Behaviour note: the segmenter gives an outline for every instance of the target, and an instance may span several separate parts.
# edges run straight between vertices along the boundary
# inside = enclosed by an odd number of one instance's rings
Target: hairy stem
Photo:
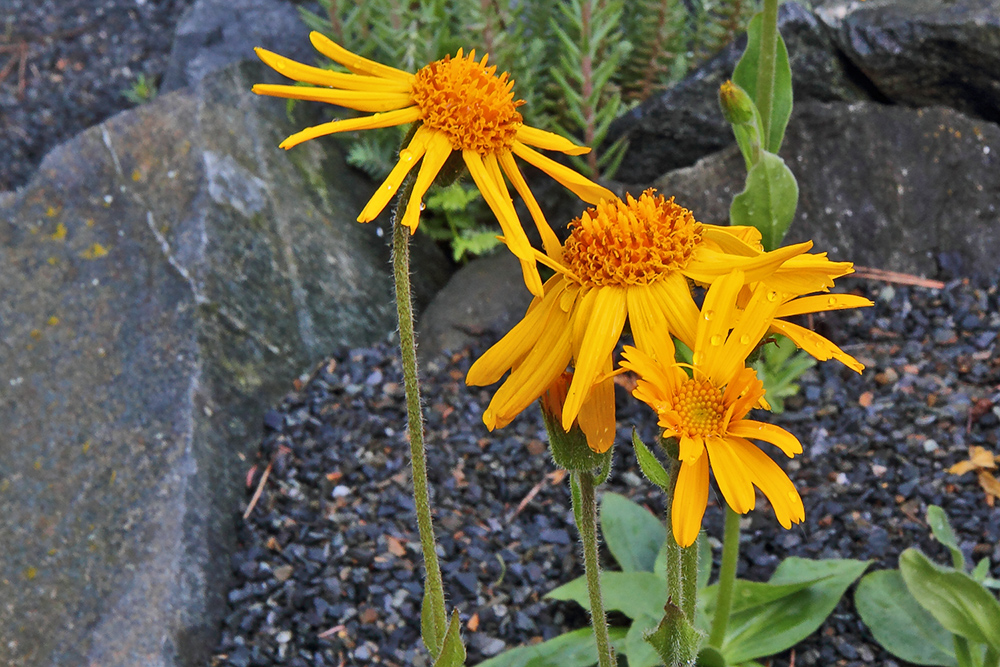
[[[398,213],[405,209],[412,192],[413,178],[408,178],[401,189],[393,216],[393,236],[392,257],[400,340],[400,344],[408,418],[408,430],[410,445],[414,501],[426,575],[426,594],[430,596],[430,609],[436,637],[444,637],[447,629],[447,620],[441,571],[437,557],[427,477],[427,468],[420,394],[415,345],[409,261],[409,243],[410,230],[398,223]],[[428,647],[433,653],[438,647]]]
[[[601,590],[597,532],[597,510],[594,487],[594,476],[592,472],[575,472],[580,490],[579,507],[575,508],[575,514],[579,519],[579,528],[583,543],[585,572],[588,588],[591,611],[591,619],[598,651],[599,667],[613,667],[617,664],[610,642],[607,622]]]
[[[710,645],[717,648],[721,646],[725,637],[732,605],[732,601],[739,551],[740,529],[740,516],[726,504],[725,509],[725,523],[722,559],[720,569],[717,603],[709,640]]]
[[[761,50],[758,65],[758,72],[756,98],[755,102],[759,110],[763,125],[761,129],[765,150],[770,150],[771,115],[773,106],[773,98],[775,74],[775,64],[777,44],[777,14],[778,0],[764,0],[761,33]]]

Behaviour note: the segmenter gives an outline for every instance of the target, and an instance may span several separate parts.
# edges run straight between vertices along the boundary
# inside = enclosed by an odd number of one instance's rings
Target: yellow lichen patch
[[[79,254],[81,258],[88,259],[97,259],[106,256],[109,250],[99,243],[94,243],[86,250]]]
[[[37,569],[34,567],[29,567],[25,569],[24,575],[26,579],[30,581],[34,579],[37,575]]]
[[[572,272],[586,286],[609,286],[649,285],[675,270],[682,270],[688,265],[695,250],[702,241],[702,227],[690,211],[662,196],[654,196],[653,190],[646,190],[638,200],[629,195],[627,200],[604,201],[569,223],[571,232],[564,249],[564,260]]]
[[[42,464],[41,460],[36,460],[33,465],[33,466],[35,470],[39,470],[42,468]]]
[[[54,326],[58,325],[60,321],[58,317],[54,316],[50,316],[52,317],[48,318],[47,323],[50,326]]]
[[[67,234],[67,230],[66,226],[62,223],[58,223],[55,232],[48,236],[50,239],[56,241],[61,241],[65,240]]]
[[[57,216],[61,211],[61,207],[57,206],[48,206],[46,212],[46,216],[51,218]]]
[[[505,71],[496,77],[496,66],[486,67],[487,57],[477,62],[474,51],[464,58],[460,51],[456,57],[447,56],[424,67],[415,74],[412,85],[412,96],[420,110],[423,123],[430,128],[444,133],[455,150],[471,150],[481,155],[493,155],[510,150],[523,120],[517,109],[524,101],[513,101],[512,82]]]

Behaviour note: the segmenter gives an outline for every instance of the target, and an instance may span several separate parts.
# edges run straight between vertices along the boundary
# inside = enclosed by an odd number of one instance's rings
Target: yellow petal
[[[812,247],[812,241],[785,247],[753,257],[744,257],[718,252],[704,245],[696,249],[690,263],[683,271],[684,275],[699,283],[710,284],[720,277],[736,269],[746,272],[745,283],[757,282],[773,274],[782,263],[793,257],[806,251]]]
[[[252,89],[253,93],[275,97],[323,102],[361,111],[380,112],[403,109],[413,105],[413,99],[409,93],[358,91],[271,84],[255,84]]]
[[[760,488],[769,501],[779,522],[785,529],[789,529],[793,523],[799,523],[805,519],[804,507],[800,496],[794,485],[781,468],[763,452],[745,440],[733,439],[731,445],[742,463],[743,468],[753,484]]]
[[[691,463],[704,455],[706,446],[706,439],[700,436],[692,437],[684,435],[679,438],[679,453],[678,457],[681,462],[687,463]]]
[[[398,92],[409,93],[411,84],[409,80],[402,80],[342,73],[316,67],[308,66],[262,48],[258,47],[254,50],[262,61],[277,72],[287,77],[300,82],[346,90],[357,90],[385,92]]]
[[[513,153],[505,152],[499,155],[499,162],[504,172],[512,182],[516,190],[520,194],[526,205],[540,235],[546,254],[557,262],[562,262],[562,246],[553,230],[545,218],[536,200],[521,173],[513,157]]]
[[[616,432],[614,392],[614,382],[613,377],[607,377],[592,387],[584,402],[577,419],[581,430],[586,434],[588,445],[594,452],[601,453],[608,451],[613,444]],[[610,354],[604,365],[603,370],[607,375],[612,369],[612,361]]]
[[[590,152],[590,148],[577,145],[571,141],[559,135],[523,124],[518,130],[515,139],[525,144],[539,148],[556,151],[571,155],[582,155]]]
[[[694,544],[700,530],[703,517],[707,504],[709,485],[709,456],[702,456],[691,463],[681,464],[678,474],[671,511],[672,530],[676,541],[682,548]]]
[[[723,252],[740,256],[753,257],[759,256],[763,252],[757,248],[762,234],[755,228],[744,226],[722,226],[707,224],[702,224],[703,237],[717,244]]]
[[[571,169],[562,165],[532,149],[523,143],[515,140],[512,149],[514,153],[529,163],[540,169],[586,202],[592,204],[596,204],[603,200],[611,200],[615,198],[614,194],[606,188],[597,184]]]
[[[779,448],[784,454],[790,458],[797,454],[801,454],[803,450],[800,442],[794,435],[782,428],[771,424],[750,420],[740,420],[731,423],[728,430],[729,434],[743,438],[763,440],[772,444]]]
[[[706,445],[712,469],[721,492],[729,506],[737,513],[744,514],[753,509],[756,501],[753,485],[741,460],[737,455],[728,438],[709,436],[706,440]]]
[[[720,387],[728,380],[729,376],[720,377],[719,369],[725,360],[721,353],[734,317],[736,299],[744,283],[744,272],[737,270],[718,278],[707,291],[697,323],[693,358],[695,367],[700,369],[708,378],[716,380],[715,384]]]
[[[534,253],[524,233],[510,199],[501,195],[500,186],[495,182],[481,156],[473,150],[463,150],[463,158],[473,179],[487,203],[496,216],[503,232],[509,249],[520,259],[533,260]]]
[[[771,322],[771,331],[783,334],[789,338],[799,347],[818,360],[823,361],[833,358],[843,363],[849,368],[859,373],[863,372],[864,366],[858,360],[844,352],[836,345],[824,337],[800,326],[784,320],[776,319]]]
[[[426,145],[426,150],[421,162],[421,166],[411,192],[408,203],[400,223],[414,232],[418,226],[423,197],[452,152],[452,146],[450,140],[444,133],[432,130]]]
[[[381,128],[412,123],[419,120],[421,112],[416,106],[357,118],[338,120],[325,123],[305,129],[286,138],[278,147],[288,149],[309,140],[320,137],[340,132]]]
[[[663,363],[672,363],[675,357],[675,349],[668,320],[660,302],[652,300],[653,292],[645,286],[638,285],[626,288],[628,318],[633,336],[637,347]]]
[[[801,297],[784,303],[779,307],[775,315],[777,317],[788,317],[803,314],[870,306],[874,305],[872,301],[864,297],[850,294],[826,294]]]
[[[764,393],[763,384],[756,374],[754,369],[745,367],[737,372],[727,384],[723,398],[724,405],[728,406],[728,416],[726,424],[733,423],[744,418],[751,408],[758,407],[765,409],[770,409],[763,399]]]
[[[687,281],[681,273],[675,271],[669,273],[662,279],[648,286],[651,293],[649,299],[650,305],[661,308],[661,314],[666,320],[668,324],[668,331],[663,332],[663,335],[673,335],[693,349],[695,344],[697,322],[700,316],[700,312],[691,295],[691,290]]]
[[[370,60],[357,55],[342,47],[320,33],[313,30],[310,34],[310,40],[316,50],[355,73],[383,78],[401,80],[409,82],[413,78],[412,74]]]
[[[397,194],[401,184],[410,171],[421,159],[424,155],[428,141],[434,136],[434,131],[421,125],[416,131],[409,145],[400,152],[400,159],[383,182],[377,189],[357,218],[359,222],[368,222],[375,219],[388,203]]]
[[[591,387],[597,379],[598,372],[605,360],[610,357],[622,333],[627,313],[625,290],[619,287],[599,287],[590,292],[594,294],[592,312],[586,322],[586,329],[579,347],[574,346],[575,371],[573,381],[568,392],[563,416],[563,428],[568,431],[577,415]]]
[[[745,361],[750,352],[756,347],[773,322],[774,314],[781,302],[780,295],[766,283],[760,283],[755,286],[752,296],[717,357],[718,362],[713,367],[714,374],[709,375],[720,385],[745,365]]]

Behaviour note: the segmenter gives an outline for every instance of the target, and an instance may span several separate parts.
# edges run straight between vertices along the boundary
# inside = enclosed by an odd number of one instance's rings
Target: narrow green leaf
[[[957,538],[945,512],[940,506],[930,505],[927,510],[926,519],[935,538],[942,544],[948,548],[951,553],[954,567],[960,571],[965,571],[965,559],[959,547]]]
[[[900,571],[909,591],[921,606],[929,612],[949,632],[1000,650],[1000,602],[982,586],[965,573],[936,565],[917,549],[909,548],[899,558]]]
[[[645,634],[654,630],[659,622],[655,617],[643,615],[633,620],[625,639],[624,650],[628,663],[628,667],[655,667],[663,663],[654,647],[643,638]]]
[[[752,225],[760,231],[765,249],[772,250],[779,246],[794,216],[798,195],[798,186],[794,176],[781,158],[771,152],[762,152],[760,159],[750,170],[747,176],[745,189],[734,198],[730,208],[731,225]]]
[[[971,575],[974,580],[982,584],[987,578],[990,572],[990,561],[988,557],[985,557],[978,562]]]
[[[712,572],[713,560],[712,548],[704,532],[701,532],[697,539],[697,545],[699,556],[698,563],[697,586],[699,591],[707,587]]]
[[[888,651],[899,658],[918,665],[936,665],[944,667],[957,667],[951,634],[913,598],[898,570],[882,570],[865,575],[859,583],[854,596],[856,609],[877,641]]]
[[[425,581],[423,598],[422,598],[420,619],[421,627],[421,635],[424,643],[430,653],[435,656],[440,653],[444,639],[444,635],[438,632],[434,622],[434,611],[432,605],[432,596]]]
[[[632,442],[640,468],[647,479],[655,484],[666,492],[669,488],[670,480],[669,475],[663,466],[652,452],[641,440],[638,436],[636,431],[633,427],[632,438]]]
[[[660,546],[666,538],[666,528],[651,512],[622,496],[614,493],[605,493],[602,500],[600,518],[602,533],[609,549],[623,571],[652,571]]]
[[[699,650],[704,638],[701,632],[696,629],[677,606],[669,602],[665,606],[663,616],[656,628],[644,634],[644,638],[656,651],[665,665],[693,665],[697,658]]]
[[[461,638],[461,624],[458,611],[454,610],[447,631],[445,635],[441,651],[434,663],[434,667],[465,667],[466,651]]]
[[[667,588],[665,579],[650,572],[622,572],[606,571],[601,573],[601,585],[605,609],[619,611],[631,618],[636,618],[643,615],[655,617],[659,616],[667,599]],[[590,604],[585,577],[579,577],[547,593],[546,598],[574,601],[589,610]]]
[[[781,145],[792,107],[793,98],[791,72],[786,45],[779,32],[777,36],[777,46],[775,56],[775,71],[772,108],[769,126],[769,135],[765,140],[764,147],[768,152],[777,153]],[[762,13],[758,12],[751,20],[747,31],[748,39],[747,46],[733,73],[733,81],[745,90],[759,107],[761,102],[757,99],[757,76],[761,47]]]
[[[480,663],[477,667],[589,667],[597,663],[597,651],[592,629],[588,627],[563,634],[542,643],[513,649]],[[612,646],[620,653],[623,649],[627,629],[612,626],[609,630]]]

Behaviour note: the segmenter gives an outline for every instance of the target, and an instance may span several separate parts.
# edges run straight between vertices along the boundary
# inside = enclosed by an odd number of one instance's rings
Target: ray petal
[[[348,90],[355,90],[409,93],[411,88],[410,80],[395,79],[342,73],[303,64],[257,46],[254,51],[262,61],[277,72],[291,79],[305,83]]]
[[[586,202],[592,204],[596,204],[603,200],[611,200],[615,198],[614,194],[606,188],[597,184],[571,169],[562,165],[532,149],[522,142],[515,140],[512,149],[514,153],[529,163],[540,169]]]
[[[849,368],[859,373],[863,371],[864,365],[852,356],[846,353],[833,343],[824,337],[808,329],[784,320],[776,319],[771,322],[771,330],[784,335],[791,339],[796,345],[818,360],[823,361],[833,358],[841,362]]]
[[[253,93],[274,97],[323,102],[366,112],[383,112],[402,109],[414,105],[410,93],[360,91],[272,84],[255,84],[252,89]]]
[[[616,429],[614,391],[614,378],[609,376],[592,386],[584,402],[577,418],[581,429],[586,434],[588,445],[592,450],[598,453],[606,452],[613,445]],[[605,375],[611,372],[613,365],[610,354],[604,364],[602,370]]]
[[[679,468],[671,511],[672,528],[675,539],[682,548],[692,545],[697,538],[707,504],[709,485],[709,456],[702,456],[693,462],[682,464]]]
[[[634,339],[637,347],[665,364],[672,363],[675,357],[675,349],[668,320],[660,303],[653,300],[653,291],[644,286],[632,286],[627,289],[627,301],[628,317]]]
[[[794,485],[782,469],[762,451],[745,440],[735,438],[732,443],[734,449],[754,485],[760,489],[768,499],[780,524],[786,529],[790,529],[792,524],[802,522],[805,517],[804,506],[800,496]]]
[[[415,181],[404,213],[399,223],[410,228],[412,235],[418,226],[423,197],[452,152],[453,148],[449,139],[443,132],[431,131],[417,177]]]
[[[541,237],[546,254],[557,261],[562,261],[562,247],[556,235],[545,218],[535,198],[518,167],[511,152],[500,153],[499,160],[500,165],[524,201]]]
[[[788,317],[803,314],[870,306],[874,305],[872,301],[864,297],[851,294],[826,294],[801,297],[784,303],[779,307],[775,315],[777,317]]]
[[[752,420],[740,420],[731,423],[728,432],[732,435],[749,439],[763,440],[772,444],[779,448],[784,454],[790,458],[797,454],[801,454],[803,450],[800,441],[791,433],[780,427],[770,424]]]
[[[398,69],[375,62],[355,54],[342,47],[320,33],[313,30],[310,34],[310,40],[316,50],[355,73],[383,78],[410,81],[414,75]]]
[[[335,133],[358,130],[374,129],[407,124],[419,120],[421,112],[417,107],[408,107],[408,108],[373,114],[375,115],[333,121],[307,128],[286,138],[278,147],[288,149],[306,141]]]
[[[527,145],[543,149],[556,151],[571,155],[582,155],[590,152],[590,148],[578,145],[559,135],[543,130],[525,125],[521,125],[517,132],[516,139]]]
[[[744,514],[753,509],[755,505],[755,497],[753,485],[741,460],[737,455],[728,438],[716,436],[709,436],[706,440],[706,446],[710,459],[711,467],[715,474],[715,478],[726,501],[733,510],[740,514]]]
[[[433,134],[433,130],[421,126],[416,131],[410,143],[405,150],[406,154],[399,160],[385,180],[377,189],[357,218],[359,222],[368,222],[376,218],[390,201],[398,192],[401,184],[410,171],[421,159],[424,155],[427,145]]]

